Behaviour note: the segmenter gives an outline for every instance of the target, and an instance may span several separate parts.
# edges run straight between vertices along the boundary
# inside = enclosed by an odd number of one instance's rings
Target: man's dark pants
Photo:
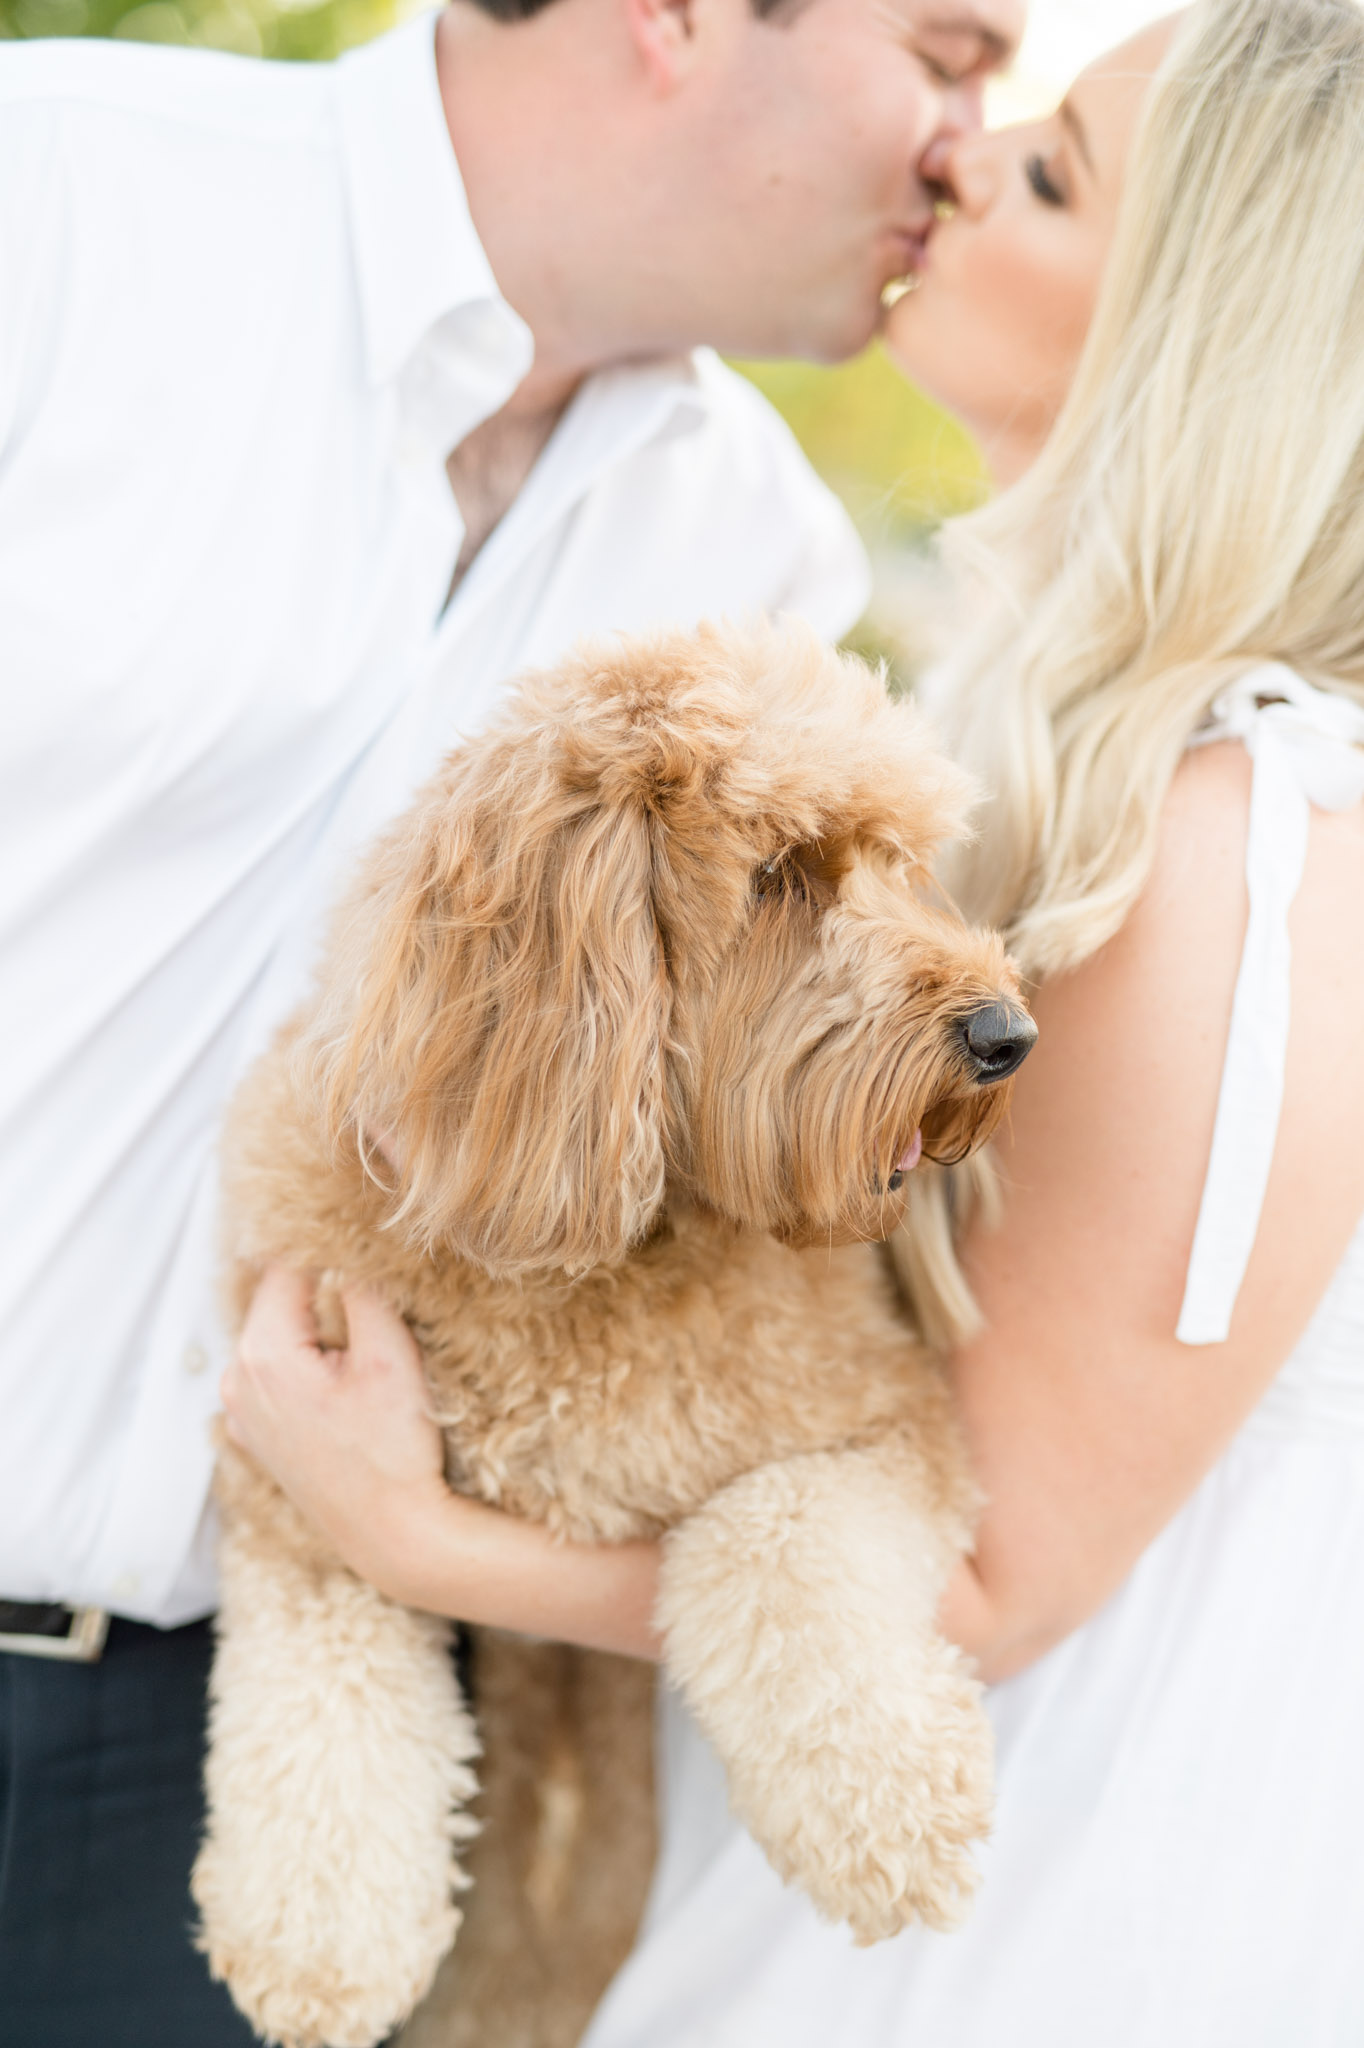
[[[0,1653],[0,2048],[249,2048],[256,2038],[192,1945],[189,1878],[203,1817],[201,1778],[211,1634],[208,1622],[165,1632],[114,1619],[102,1659],[89,1665]]]

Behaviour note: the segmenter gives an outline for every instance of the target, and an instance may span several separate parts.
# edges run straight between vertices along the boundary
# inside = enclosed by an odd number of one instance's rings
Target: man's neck
[[[530,328],[535,348],[533,366],[505,404],[450,453],[446,469],[466,528],[450,595],[521,489],[574,393],[586,376],[611,365],[665,351],[662,337],[633,331],[629,249],[622,253],[613,196],[620,188],[619,163],[607,162],[573,125],[594,126],[588,109],[619,94],[618,55],[597,36],[561,38],[554,9],[509,26],[464,0],[458,0],[439,17],[436,33],[437,74],[445,116],[475,227],[503,296]]]
[[[591,109],[622,100],[621,55],[609,37],[564,35],[561,10],[550,7],[513,25],[497,20],[469,0],[456,0],[437,20],[437,74],[444,112],[474,225],[504,298],[529,326],[535,343],[535,367],[513,402],[516,413],[555,412],[587,374],[617,362],[670,351],[668,339],[653,332],[654,293],[638,306],[631,212],[618,195],[630,187],[628,146],[603,135]]]

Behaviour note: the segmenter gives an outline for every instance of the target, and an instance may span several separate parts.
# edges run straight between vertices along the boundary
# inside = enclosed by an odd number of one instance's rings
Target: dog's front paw
[[[734,1804],[782,1877],[805,1891],[824,1918],[848,1923],[860,1945],[886,1939],[917,1919],[939,1929],[954,1926],[968,1910],[979,1874],[971,1849],[988,1831],[992,1808],[993,1742],[977,1686],[968,1678],[955,1652],[942,1645],[942,1656],[904,1692],[890,1692],[882,1682],[853,1687],[803,1728],[791,1728],[779,1755],[730,1768]]]
[[[914,1460],[894,1443],[861,1451],[810,1454],[747,1473],[668,1535],[657,1610],[671,1674],[727,1768],[732,1804],[782,1876],[806,1891],[823,1915],[849,1924],[862,1943],[891,1936],[915,1918],[943,1928],[961,1918],[977,1881],[970,1846],[989,1829],[993,1744],[980,1693],[959,1653],[938,1634],[935,1617],[961,1531],[913,1510]]]
[[[280,1870],[263,1863],[244,1870],[211,1839],[200,1852],[191,1888],[203,1915],[200,1942],[215,1978],[225,1981],[238,2007],[265,2041],[287,2048],[374,2048],[404,2020],[425,1994],[456,1933],[461,1917],[450,1897],[458,1874],[452,1862],[416,1894],[409,1874],[397,1897],[381,1895],[360,1872],[313,1874],[305,1893],[279,1885]]]

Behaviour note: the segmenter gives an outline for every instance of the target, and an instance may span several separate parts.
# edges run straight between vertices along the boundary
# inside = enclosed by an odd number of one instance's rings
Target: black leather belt
[[[109,1615],[106,1610],[90,1607],[73,1608],[57,1604],[19,1602],[0,1599],[0,1652],[90,1662],[100,1657],[108,1630]]]

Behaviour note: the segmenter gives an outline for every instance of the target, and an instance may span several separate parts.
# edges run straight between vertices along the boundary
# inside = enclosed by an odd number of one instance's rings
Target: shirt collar
[[[526,325],[503,298],[475,230],[445,119],[435,68],[435,15],[428,13],[340,59],[335,68],[335,84],[356,261],[367,367],[373,383],[396,379],[436,325],[469,308],[469,318],[459,322],[486,375],[509,394],[530,366],[534,347]]]

